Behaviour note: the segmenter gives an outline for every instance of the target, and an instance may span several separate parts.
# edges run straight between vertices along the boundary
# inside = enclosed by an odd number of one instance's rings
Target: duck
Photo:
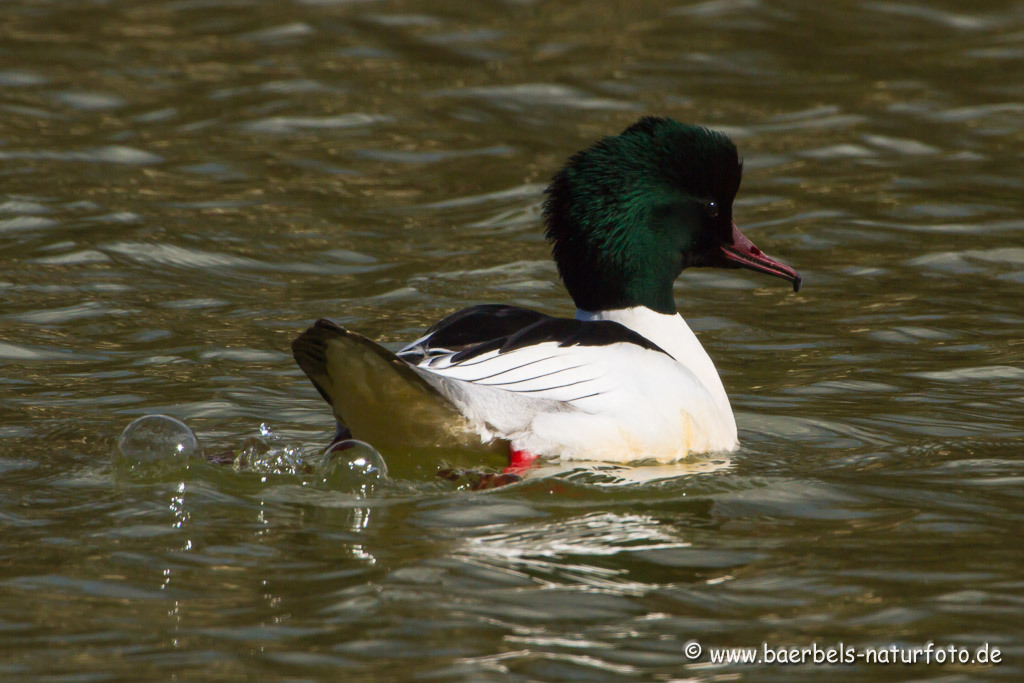
[[[739,445],[735,416],[715,364],[678,311],[672,285],[689,268],[743,268],[786,280],[799,292],[801,277],[793,268],[765,254],[740,231],[732,216],[744,166],[734,143],[725,133],[663,117],[649,116],[571,156],[547,186],[542,215],[558,273],[577,310],[571,319],[502,303],[483,303],[450,314],[396,352],[325,318],[317,321],[292,342],[296,362],[331,408],[337,424],[333,445],[359,438],[383,453],[410,447],[507,453],[506,473],[520,473],[540,458],[621,463],[648,460],[667,463],[700,454],[734,451]]]

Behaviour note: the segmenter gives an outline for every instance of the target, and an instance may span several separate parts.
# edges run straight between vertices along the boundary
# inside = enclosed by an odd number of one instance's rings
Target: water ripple
[[[8,678],[514,680],[794,677],[789,669],[718,666],[685,658],[683,645],[775,645],[988,642],[1005,648],[999,669],[949,669],[948,674],[1021,678],[1021,526],[1024,365],[1021,361],[1020,120],[1024,108],[1018,66],[1024,14],[1018,3],[770,3],[759,0],[575,3],[387,3],[362,0],[157,0],[147,3],[6,1],[0,19],[5,65],[1,70],[0,323],[0,675]],[[673,464],[543,463],[513,486],[474,492],[468,482],[503,463],[428,450],[389,455],[388,476],[362,488],[318,470],[334,428],[330,411],[290,358],[290,341],[324,314],[394,349],[460,306],[499,301],[572,314],[540,225],[543,189],[568,155],[648,112],[707,125],[731,133],[747,163],[733,214],[759,245],[806,275],[799,295],[753,272],[693,269],[676,283],[676,302],[715,361],[735,410],[742,447]],[[127,422],[153,412],[185,419],[211,458],[126,469],[110,452]],[[474,470],[455,482],[435,476],[440,464]],[[854,664],[843,672],[866,680],[881,671]],[[910,666],[899,674],[927,678],[930,669]]]

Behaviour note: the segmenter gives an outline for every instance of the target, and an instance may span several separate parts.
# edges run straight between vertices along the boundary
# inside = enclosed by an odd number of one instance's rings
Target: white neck
[[[657,345],[690,370],[709,392],[722,415],[732,421],[732,410],[726,392],[713,362],[683,318],[678,313],[670,315],[658,313],[644,306],[638,306],[629,308],[592,312],[578,309],[575,318],[583,321],[609,320],[617,322],[641,335]]]

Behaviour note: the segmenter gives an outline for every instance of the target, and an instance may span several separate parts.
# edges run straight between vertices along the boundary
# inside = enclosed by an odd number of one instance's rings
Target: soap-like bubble
[[[387,466],[383,457],[368,443],[352,439],[337,442],[324,454],[319,470],[323,483],[333,489],[366,492],[387,477]]]
[[[164,461],[182,461],[202,454],[202,448],[194,432],[182,421],[166,415],[155,414],[141,417],[131,422],[124,430],[117,441],[117,448],[121,456],[131,465]]]

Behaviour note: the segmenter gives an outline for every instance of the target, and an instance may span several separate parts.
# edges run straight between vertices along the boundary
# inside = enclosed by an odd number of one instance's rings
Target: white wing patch
[[[454,363],[455,352],[430,354],[411,367],[469,418],[484,439],[506,438],[515,446],[542,455],[558,455],[562,458],[629,461],[642,456],[674,461],[689,453],[732,448],[735,444],[735,426],[730,417],[718,416],[707,391],[690,370],[666,354],[629,343],[615,343],[603,346],[560,346],[555,342],[545,342],[505,352],[491,351]],[[707,425],[708,430],[695,429],[695,425]]]
[[[502,353],[495,350],[458,362],[452,362],[455,354],[450,352],[422,359],[415,367],[423,371],[420,376],[433,375],[475,385],[527,396],[533,399],[543,399],[570,404],[605,393],[611,388],[605,368],[589,359],[584,347],[560,347],[556,342],[547,342]]]

